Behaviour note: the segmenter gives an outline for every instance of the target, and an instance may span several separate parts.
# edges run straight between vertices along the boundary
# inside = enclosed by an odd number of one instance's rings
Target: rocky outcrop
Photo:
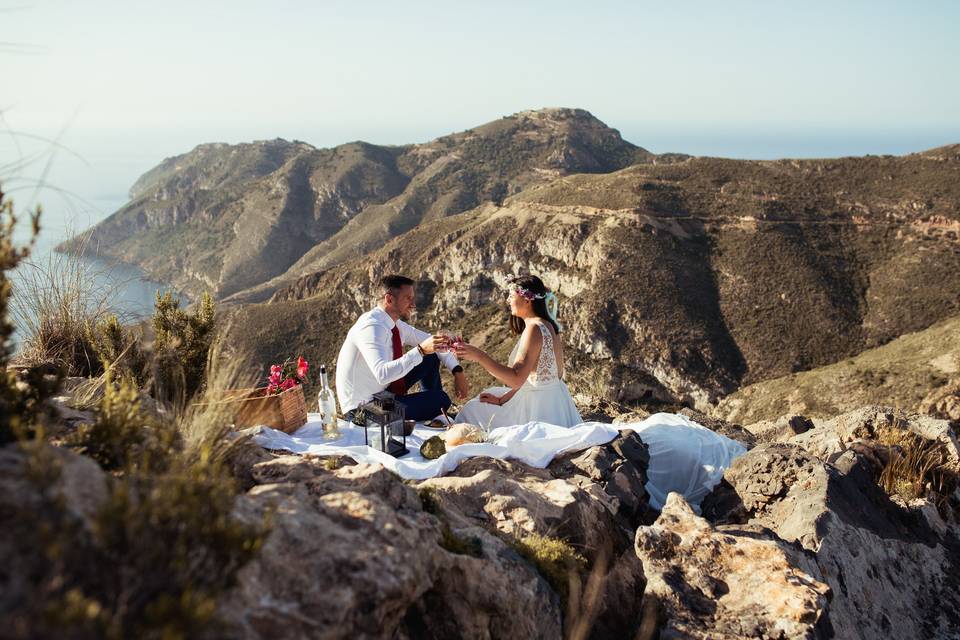
[[[926,416],[908,413],[889,407],[870,406],[857,409],[827,420],[814,421],[815,427],[788,438],[787,442],[798,445],[824,460],[832,460],[856,443],[876,439],[886,432],[908,431],[927,440],[940,443],[951,460],[960,462],[960,444],[954,431],[948,421]]]
[[[259,556],[239,572],[238,585],[220,604],[220,615],[235,623],[236,636],[250,638],[362,637],[403,638],[558,638],[573,623],[599,637],[634,636],[642,620],[643,571],[631,543],[634,524],[646,511],[644,495],[646,448],[636,436],[625,434],[611,443],[560,459],[549,469],[533,469],[519,463],[479,458],[466,460],[451,476],[431,479],[412,487],[381,467],[289,456],[254,463],[248,475],[257,484],[238,500],[236,515],[245,522],[261,522],[268,513],[271,531]],[[549,582],[521,547],[533,539],[561,540],[586,558],[587,568],[574,570],[559,584]]]
[[[658,520],[652,525],[639,528],[636,535],[636,553],[642,560],[647,582],[646,598],[655,599],[660,620],[659,637],[663,639],[765,638],[800,639],[831,637],[827,610],[831,592],[816,564],[801,551],[758,526],[713,526],[695,513],[679,494],[671,493]]]
[[[94,518],[108,497],[107,476],[93,460],[66,450],[34,443],[25,448],[15,443],[0,448],[0,526],[4,530],[0,540],[0,619],[3,623],[2,636],[15,638],[38,637],[35,630],[43,629],[49,612],[42,609],[65,579],[65,570],[77,556],[89,552],[88,541],[94,528]],[[84,559],[88,567],[93,559]]]
[[[863,457],[852,451],[843,452],[830,464],[796,444],[762,444],[735,461],[725,475],[726,484],[718,488],[711,500],[705,501],[704,511],[720,522],[766,527],[786,542],[794,542],[805,550],[833,594],[828,613],[836,637],[865,639],[883,637],[951,638],[960,633],[960,598],[957,591],[956,574],[960,552],[955,529],[941,526],[940,533],[931,527],[929,517],[941,522],[938,516],[895,503],[879,488],[873,470]],[[716,508],[717,503],[725,503],[723,510]]]
[[[960,379],[953,379],[941,387],[932,390],[924,398],[918,407],[918,413],[927,414],[937,418],[949,420],[960,425]]]

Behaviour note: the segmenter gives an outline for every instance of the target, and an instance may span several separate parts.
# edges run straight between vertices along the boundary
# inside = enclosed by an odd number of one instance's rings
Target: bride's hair
[[[532,302],[534,314],[549,323],[554,327],[555,333],[559,334],[561,329],[557,322],[551,318],[547,308],[545,298],[549,291],[539,277],[534,275],[523,275],[512,278],[508,281],[512,288],[521,288],[531,293],[535,296]],[[515,334],[521,334],[525,327],[524,320],[518,316],[510,315],[510,327]]]

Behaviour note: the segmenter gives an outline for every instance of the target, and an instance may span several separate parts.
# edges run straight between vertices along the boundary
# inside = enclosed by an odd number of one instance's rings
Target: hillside
[[[269,305],[252,305],[237,312],[236,342],[248,345],[263,361],[308,342],[328,341],[311,354],[330,363],[351,319],[372,304],[371,282],[384,273],[398,270],[418,278],[422,327],[454,326],[505,356],[512,340],[502,328],[503,283],[510,275],[528,270],[541,274],[560,297],[572,383],[628,400],[680,402],[704,407],[743,386],[836,362],[960,313],[960,195],[958,147],[900,157],[761,162],[698,158],[667,165],[635,165],[611,174],[563,176],[508,198],[502,207],[489,204],[457,216],[423,224],[364,257],[299,279],[295,284],[277,292]],[[303,324],[313,315],[324,317],[323,328]],[[274,328],[265,336],[259,325],[267,316]]]
[[[622,139],[619,134],[583,110],[549,109],[521,113],[423,144],[389,148],[358,142],[321,150],[304,143],[279,140],[237,145],[209,144],[165,161],[139,179],[132,189],[130,203],[65,247],[76,246],[139,265],[153,277],[195,294],[210,289],[219,299],[261,285],[290,271],[298,275],[356,257],[423,222],[462,212],[551,178],[570,173],[612,171],[654,156]],[[267,285],[265,294],[249,293],[245,299],[264,299],[277,285]]]
[[[922,331],[906,334],[880,347],[867,350],[855,356],[830,365],[749,385],[722,400],[712,413],[716,416],[727,421],[750,424],[763,420],[772,420],[789,413],[818,417],[831,416],[873,403],[883,403],[915,412],[929,390],[940,388],[960,372],[960,316],[956,316]]]

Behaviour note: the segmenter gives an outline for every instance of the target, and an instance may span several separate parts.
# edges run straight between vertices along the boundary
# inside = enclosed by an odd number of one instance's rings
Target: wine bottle
[[[321,383],[322,387],[318,397],[318,409],[321,416],[323,432],[325,437],[338,437],[337,409],[334,393],[329,383],[325,365],[321,365],[320,371]]]

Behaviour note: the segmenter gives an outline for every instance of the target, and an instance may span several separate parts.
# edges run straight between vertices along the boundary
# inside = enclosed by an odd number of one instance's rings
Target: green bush
[[[154,350],[154,388],[156,398],[164,400],[186,402],[203,389],[208,357],[215,326],[215,317],[213,301],[209,294],[204,293],[194,313],[189,313],[181,309],[179,300],[174,300],[170,292],[162,295],[158,292],[152,324],[155,333]]]
[[[160,470],[166,467],[168,460],[178,449],[178,434],[175,425],[159,421],[141,412],[139,389],[130,379],[123,379],[117,384],[113,384],[112,377],[108,375],[104,389],[104,394],[94,423],[82,425],[66,439],[66,444],[81,453],[95,459],[105,470],[135,469]]]
[[[89,340],[104,370],[109,369],[123,377],[128,377],[140,384],[144,383],[146,367],[146,358],[142,348],[142,333],[135,328],[123,326],[116,315],[111,314],[96,324],[90,332]]]
[[[22,438],[33,437],[40,422],[48,411],[43,400],[53,395],[60,382],[60,376],[47,376],[41,369],[28,369],[18,377],[17,373],[7,367],[13,351],[12,342],[14,327],[9,318],[9,307],[12,294],[12,285],[5,273],[14,269],[28,255],[34,239],[39,231],[40,209],[31,213],[32,238],[26,247],[17,247],[12,240],[17,221],[12,201],[8,200],[0,187],[0,446]]]

